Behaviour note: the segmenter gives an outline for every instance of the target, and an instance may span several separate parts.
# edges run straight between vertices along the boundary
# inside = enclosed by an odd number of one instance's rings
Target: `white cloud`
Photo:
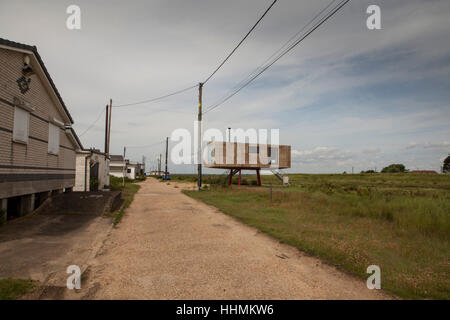
[[[427,147],[426,158],[419,155],[412,165],[422,167],[439,158],[448,147],[450,107],[447,96],[437,89],[448,89],[450,45],[448,38],[450,1],[397,0],[381,2],[383,30],[370,32],[365,25],[367,1],[353,1],[253,83],[215,111],[205,115],[204,128],[280,128],[281,143],[290,143],[294,149],[292,156],[304,165],[307,161],[312,172],[334,171],[340,165],[375,166],[404,161],[405,146],[410,141],[423,141],[406,148],[418,152]],[[73,33],[65,28],[65,3],[47,0],[37,1],[17,0],[1,3],[0,26],[3,38],[36,45],[74,119],[76,132],[81,132],[90,125],[112,96],[113,104],[132,102],[163,95],[204,80],[223,59],[268,5],[259,0],[237,1],[210,0],[201,4],[183,0],[115,2],[78,0],[82,12],[82,30]],[[276,50],[314,14],[328,4],[329,0],[304,1],[285,0],[278,2],[248,39],[205,87],[203,100],[205,108],[222,96]],[[164,139],[174,129],[183,127],[192,130],[197,110],[197,94],[196,89],[153,104],[113,110],[112,139],[112,152],[120,153],[124,145],[148,145]],[[103,120],[82,138],[85,146],[103,147]],[[152,160],[162,151],[162,147],[145,149],[129,149],[131,159],[140,159],[143,154]],[[392,94],[405,88],[411,80],[417,81],[408,93]],[[430,79],[440,81],[438,86],[430,85]]]
[[[337,149],[333,147],[320,146],[310,150],[292,150],[291,153],[292,158],[297,162],[307,163],[316,162],[341,161],[347,160],[351,160],[352,154],[349,152]]]
[[[371,155],[377,154],[381,153],[381,148],[377,147],[370,147],[363,149],[361,153]]]
[[[443,141],[441,142],[429,142],[421,143],[413,142],[409,143],[407,147],[406,148],[407,150],[416,148],[433,149],[449,149],[450,152],[450,142],[448,141]]]

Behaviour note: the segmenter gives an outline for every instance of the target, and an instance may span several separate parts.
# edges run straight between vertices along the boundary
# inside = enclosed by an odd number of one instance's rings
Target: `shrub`
[[[99,180],[96,178],[91,178],[90,181],[90,191],[97,191],[98,189],[99,184]]]
[[[392,164],[388,166],[384,168],[383,168],[381,172],[384,173],[401,173],[406,172],[405,166],[402,164]]]

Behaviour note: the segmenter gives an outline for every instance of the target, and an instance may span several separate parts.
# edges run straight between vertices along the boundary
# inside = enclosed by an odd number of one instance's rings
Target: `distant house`
[[[143,163],[137,163],[136,175],[141,175],[141,176],[145,174],[145,164]]]
[[[76,159],[76,174],[74,191],[101,191],[109,187],[110,181],[109,173],[110,167],[110,159],[103,153],[96,149],[91,149],[87,150],[81,150],[77,152]]]
[[[164,171],[152,170],[151,170],[149,174],[153,176],[160,176],[164,175]]]
[[[82,145],[75,132],[72,128],[73,120],[35,46],[25,45],[0,38],[0,202],[3,215],[9,219],[29,213],[37,207],[49,196],[54,193],[72,190],[75,184],[75,158],[76,152],[82,149]]]
[[[122,155],[110,155],[109,171],[109,175],[122,178],[124,176],[130,179],[134,180],[139,175],[143,175],[144,171],[143,164],[130,162],[128,159],[124,159]]]
[[[410,171],[410,173],[419,174],[439,174],[436,171],[432,170],[412,170],[414,171]]]
[[[126,161],[122,155],[111,155],[110,157],[109,170],[109,174],[112,176],[119,177],[123,177],[126,172],[126,169],[127,165]]]
[[[138,171],[139,169],[139,164],[137,163],[132,163],[127,160],[126,175],[127,178],[134,180],[139,173]]]

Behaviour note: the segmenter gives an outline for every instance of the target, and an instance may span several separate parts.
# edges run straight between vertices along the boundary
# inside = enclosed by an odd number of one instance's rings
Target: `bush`
[[[383,168],[381,172],[384,173],[401,173],[406,172],[405,166],[402,164],[392,164],[388,166],[384,168]]]
[[[119,190],[123,189],[123,178],[120,177],[110,176],[110,189],[113,190]],[[124,179],[126,184],[127,183],[133,182],[132,180],[126,177],[126,178]]]
[[[142,175],[137,175],[135,179],[135,181],[144,181],[146,180],[146,176]]]
[[[99,180],[96,178],[91,178],[90,181],[90,191],[97,191],[98,189],[99,184]]]

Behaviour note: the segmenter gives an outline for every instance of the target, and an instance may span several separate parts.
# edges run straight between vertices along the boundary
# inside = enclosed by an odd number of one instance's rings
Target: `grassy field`
[[[31,280],[13,279],[0,279],[0,300],[11,300],[16,299],[20,297],[26,293],[32,290],[35,286]]]
[[[139,178],[135,180],[131,180],[127,178],[125,180],[125,185],[123,185],[123,179],[111,176],[110,179],[110,186],[111,190],[122,191],[122,199],[124,202],[121,208],[110,215],[114,218],[113,224],[116,225],[120,222],[123,216],[125,209],[129,207],[133,200],[135,195],[140,188],[140,186],[134,182],[144,181],[146,177],[142,178]]]
[[[262,176],[263,187],[243,186],[224,187],[213,184],[203,192],[184,191],[190,196],[201,200],[279,239],[360,277],[367,278],[366,269],[369,265],[375,264],[381,267],[382,288],[401,297],[412,298],[450,299],[450,175],[380,174],[366,174],[310,175],[296,174],[290,176],[291,187],[281,187],[279,181],[273,176]],[[196,180],[193,176],[172,176],[173,180]],[[225,177],[207,177],[203,181],[224,181]],[[254,184],[254,176],[243,176],[247,184]],[[269,184],[273,184],[271,201]]]

